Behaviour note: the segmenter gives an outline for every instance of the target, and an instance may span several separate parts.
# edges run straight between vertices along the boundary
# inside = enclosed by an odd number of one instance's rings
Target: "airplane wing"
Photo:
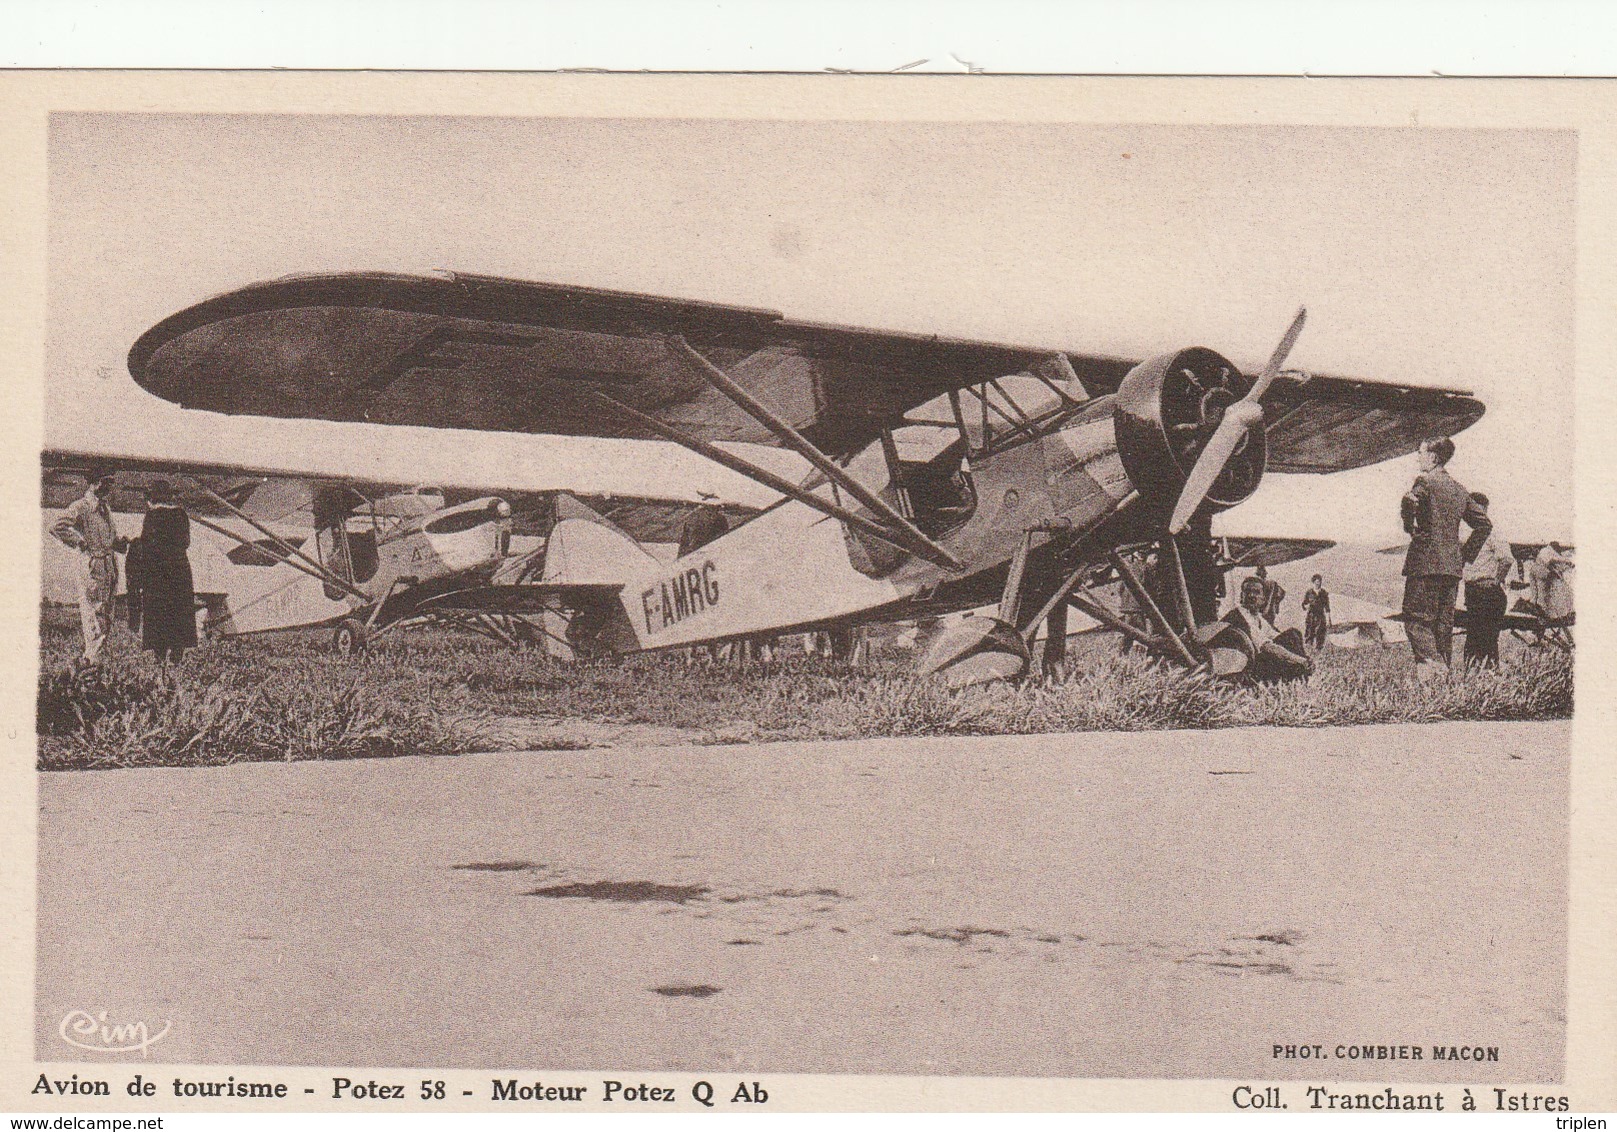
[[[1527,562],[1535,559],[1548,543],[1544,542],[1512,542],[1509,544],[1512,556],[1517,562]],[[1570,541],[1559,541],[1557,544],[1563,557],[1569,558],[1575,554],[1576,548]]]
[[[1093,396],[1114,391],[1136,361],[1106,355],[801,322],[768,310],[464,274],[427,277],[365,273],[296,277],[245,287],[174,314],[143,334],[129,353],[129,372],[144,389],[187,407],[223,413],[550,434],[657,438],[642,422],[608,417],[592,394],[601,393],[700,440],[775,444],[774,436],[694,372],[664,338],[680,335],[768,408],[833,457],[856,453],[909,411],[947,392],[1025,371],[1058,380],[1070,370]],[[1276,472],[1323,473],[1364,466],[1413,451],[1422,439],[1459,432],[1483,415],[1483,405],[1461,392],[1318,375],[1307,381],[1282,376],[1267,393],[1269,468]]]

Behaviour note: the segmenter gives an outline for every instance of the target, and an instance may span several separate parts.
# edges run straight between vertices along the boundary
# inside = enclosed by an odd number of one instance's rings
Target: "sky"
[[[1062,124],[320,116],[55,114],[50,121],[46,445],[58,449],[211,460],[386,479],[668,495],[707,491],[761,503],[755,487],[669,446],[228,417],[183,410],[140,391],[125,368],[129,345],[157,320],[212,295],[289,273],[463,271],[773,308],[797,318],[1137,357],[1203,344],[1256,371],[1302,304],[1310,320],[1287,365],[1319,372],[1473,391],[1489,407],[1482,421],[1457,437],[1456,478],[1493,498],[1493,520],[1507,539],[1571,537],[1576,136],[1572,132],[1314,127],[1091,126]],[[1219,520],[1223,533],[1299,535],[1388,544],[1400,540],[1396,503],[1416,472],[1411,457],[1332,477],[1269,475],[1256,497]]]

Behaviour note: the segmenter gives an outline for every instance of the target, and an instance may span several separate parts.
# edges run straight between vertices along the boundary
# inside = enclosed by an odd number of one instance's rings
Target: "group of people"
[[[1456,450],[1452,439],[1442,438],[1421,444],[1419,475],[1401,503],[1401,520],[1410,540],[1402,570],[1404,584],[1402,616],[1418,673],[1423,680],[1450,667],[1457,600],[1463,584],[1466,615],[1464,662],[1469,666],[1498,666],[1499,638],[1508,611],[1507,584],[1516,564],[1509,545],[1494,535],[1487,495],[1466,490],[1446,469]],[[1256,668],[1274,668],[1284,678],[1312,672],[1311,654],[1323,649],[1329,634],[1331,605],[1322,575],[1315,574],[1301,599],[1304,629],[1279,629],[1279,617],[1287,592],[1261,565],[1241,583],[1238,601],[1215,626],[1200,630],[1202,635],[1215,635],[1224,625],[1240,629],[1253,646]],[[1532,611],[1550,624],[1571,623],[1572,604],[1567,574],[1571,565],[1562,545],[1551,542],[1531,565]],[[1162,568],[1155,551],[1135,561],[1143,588],[1149,595],[1161,592]],[[1138,599],[1126,587],[1122,593],[1122,620],[1143,631],[1147,621]],[[1131,652],[1135,637],[1123,634],[1121,651]],[[1468,528],[1468,538],[1460,540],[1461,526]]]
[[[53,536],[78,554],[77,584],[83,644],[82,666],[102,663],[112,630],[119,575],[117,556],[123,553],[128,626],[163,665],[177,661],[197,642],[193,580],[189,560],[190,520],[169,484],[159,480],[149,487],[141,533],[133,539],[118,534],[110,505],[115,479],[110,472],[94,471],[84,496],[72,503],[50,529]]]
[[[1457,598],[1463,583],[1467,618],[1464,660],[1468,666],[1498,666],[1498,638],[1507,612],[1506,584],[1515,564],[1510,547],[1494,535],[1487,495],[1466,490],[1446,469],[1456,450],[1452,440],[1444,438],[1423,444],[1420,451],[1421,471],[1400,505],[1403,527],[1411,537],[1402,572],[1404,577],[1403,615],[1414,660],[1422,679],[1448,670],[1452,661],[1452,639]],[[1470,530],[1463,543],[1459,537],[1462,524]]]
[[[1418,673],[1423,680],[1450,669],[1457,599],[1463,583],[1467,618],[1464,661],[1467,666],[1498,666],[1499,637],[1508,610],[1506,584],[1516,564],[1509,545],[1494,535],[1487,495],[1466,490],[1446,469],[1456,450],[1452,439],[1443,438],[1423,443],[1420,449],[1420,472],[1401,502],[1401,520],[1411,540],[1404,558],[1402,616]],[[1280,660],[1306,664],[1306,651],[1317,651],[1325,645],[1330,623],[1330,596],[1317,573],[1302,599],[1305,621],[1303,632],[1277,630],[1277,618],[1284,591],[1268,579],[1262,566],[1243,583],[1240,604],[1226,620],[1238,619],[1261,651],[1278,648]],[[1554,591],[1550,603],[1560,602],[1570,616],[1570,598],[1555,588],[1567,568],[1561,546],[1552,542],[1541,554],[1533,573],[1534,602],[1541,590]],[[1459,536],[1462,524],[1469,532],[1463,543]]]
[[[1330,595],[1324,584],[1323,574],[1314,574],[1300,601],[1304,614],[1304,627],[1296,639],[1310,652],[1317,652],[1324,648],[1329,634],[1330,614]],[[1243,605],[1251,613],[1263,618],[1271,628],[1278,629],[1278,619],[1287,592],[1280,584],[1268,577],[1266,567],[1260,564],[1243,586]]]

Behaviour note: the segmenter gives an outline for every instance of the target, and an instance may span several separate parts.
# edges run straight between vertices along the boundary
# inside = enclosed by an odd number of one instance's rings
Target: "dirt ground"
[[[549,1069],[677,1069],[1108,1077],[1140,1076],[1551,1082],[1563,1074],[1569,725],[1560,722],[653,747],[362,761],[40,774],[37,1054],[43,1060],[86,1058],[60,1039],[59,1024],[73,1009],[172,1024],[150,1061]],[[1274,1060],[1273,1045],[1420,1045],[1423,1061]],[[1433,1063],[1431,1046],[1498,1047],[1497,1064]]]

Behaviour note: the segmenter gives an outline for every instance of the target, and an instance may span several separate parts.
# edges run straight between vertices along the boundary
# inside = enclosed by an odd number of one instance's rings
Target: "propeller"
[[[1233,454],[1252,429],[1262,426],[1264,413],[1260,400],[1281,370],[1306,321],[1306,307],[1300,309],[1263,370],[1244,397],[1226,408],[1216,429],[1201,451],[1187,478],[1168,525],[1168,533],[1175,536],[1182,531],[1205,499]]]

